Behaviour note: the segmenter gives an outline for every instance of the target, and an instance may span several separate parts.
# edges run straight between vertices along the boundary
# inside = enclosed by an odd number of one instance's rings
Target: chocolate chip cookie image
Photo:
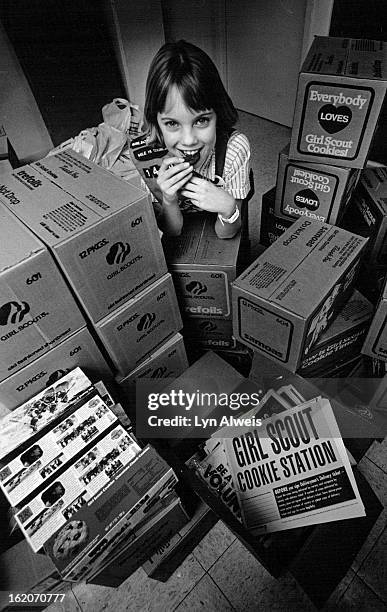
[[[75,556],[81,550],[88,540],[89,531],[85,521],[70,521],[60,530],[53,544],[53,554],[56,559],[61,560],[65,560]]]

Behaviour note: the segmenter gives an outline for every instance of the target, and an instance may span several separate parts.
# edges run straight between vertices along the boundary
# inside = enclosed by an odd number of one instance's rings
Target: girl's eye
[[[164,123],[165,126],[171,129],[176,128],[178,126],[177,122],[176,122],[172,120],[169,120]]]
[[[196,124],[203,127],[208,125],[210,120],[209,119],[208,117],[201,117],[196,120]]]

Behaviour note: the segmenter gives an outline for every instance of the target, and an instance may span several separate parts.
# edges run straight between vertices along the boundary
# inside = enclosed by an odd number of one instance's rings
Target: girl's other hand
[[[178,200],[178,193],[191,177],[193,170],[192,166],[181,158],[177,157],[168,157],[163,159],[158,172],[157,183],[163,194],[163,202],[167,204],[175,204]]]
[[[211,182],[194,176],[185,186],[181,192],[183,196],[187,198],[200,209],[210,212],[220,213],[225,218],[230,217],[235,211],[236,205],[236,201],[234,197],[226,191],[220,187],[218,187]]]

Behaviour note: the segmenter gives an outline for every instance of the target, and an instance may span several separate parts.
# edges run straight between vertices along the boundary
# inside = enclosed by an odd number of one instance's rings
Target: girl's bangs
[[[176,85],[186,106],[193,111],[198,112],[209,110],[213,108],[212,96],[208,92],[207,88],[200,86],[192,76],[188,74],[185,74]]]

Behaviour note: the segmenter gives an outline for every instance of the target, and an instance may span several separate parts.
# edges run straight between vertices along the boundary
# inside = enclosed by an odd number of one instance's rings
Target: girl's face
[[[177,87],[173,86],[170,90],[166,100],[165,109],[157,115],[157,121],[163,137],[165,145],[171,155],[180,157],[188,153],[195,154],[196,152],[200,153],[200,158],[194,165],[197,169],[205,161],[215,146],[216,134],[216,113],[211,109],[199,112],[193,111],[186,106]]]

